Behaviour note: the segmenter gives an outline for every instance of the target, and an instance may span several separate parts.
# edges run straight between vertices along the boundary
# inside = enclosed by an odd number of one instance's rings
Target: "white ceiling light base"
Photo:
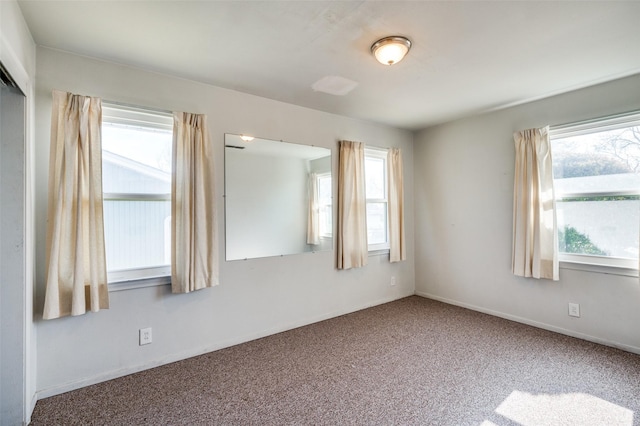
[[[379,62],[385,65],[392,65],[397,63],[402,60],[411,48],[411,41],[405,37],[399,36],[389,36],[376,41],[371,47],[371,52]]]

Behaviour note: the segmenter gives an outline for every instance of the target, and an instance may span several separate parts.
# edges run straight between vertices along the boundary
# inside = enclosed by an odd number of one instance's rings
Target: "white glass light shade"
[[[371,51],[379,62],[385,65],[392,65],[402,60],[409,50],[411,46],[411,41],[404,37],[398,36],[391,36],[379,40],[372,45]]]

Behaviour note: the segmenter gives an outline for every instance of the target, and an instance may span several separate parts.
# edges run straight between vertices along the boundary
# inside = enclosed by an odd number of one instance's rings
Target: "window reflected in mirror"
[[[241,135],[225,134],[225,236],[226,260],[234,260],[286,255],[329,250],[333,248],[331,153],[330,149],[258,138],[248,141],[242,140]]]

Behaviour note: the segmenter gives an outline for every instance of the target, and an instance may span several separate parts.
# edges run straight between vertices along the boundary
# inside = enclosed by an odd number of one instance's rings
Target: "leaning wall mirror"
[[[226,260],[233,260],[294,254],[332,249],[332,215],[331,150],[323,148],[258,138],[246,142],[240,135],[225,134],[225,216]]]

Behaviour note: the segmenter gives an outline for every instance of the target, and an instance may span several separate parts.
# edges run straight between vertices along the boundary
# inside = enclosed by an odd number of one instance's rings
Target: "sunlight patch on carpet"
[[[500,405],[494,412],[523,426],[530,426],[544,424],[566,424],[587,426],[591,425],[628,426],[633,426],[634,411],[594,396],[582,393],[550,394],[542,394],[536,395],[515,390]],[[488,426],[493,423],[482,423]]]

